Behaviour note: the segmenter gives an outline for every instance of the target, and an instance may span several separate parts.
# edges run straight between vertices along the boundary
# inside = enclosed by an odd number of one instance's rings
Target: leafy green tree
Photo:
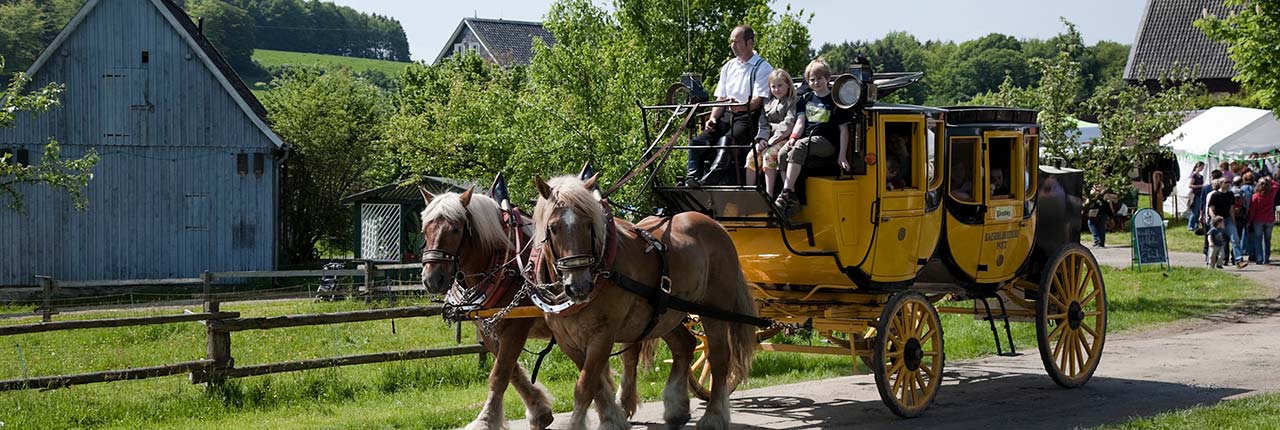
[[[242,73],[256,70],[252,57],[256,41],[255,25],[251,17],[245,10],[221,0],[192,0],[188,6],[188,12],[192,17],[204,19],[204,34],[236,70]]]
[[[380,177],[408,179],[424,173],[468,179],[486,179],[503,170],[515,181],[527,181],[537,174],[545,176],[575,171],[586,161],[591,161],[607,185],[618,178],[637,161],[645,147],[643,125],[637,102],[660,103],[668,85],[686,71],[702,73],[709,89],[714,87],[720,66],[731,57],[728,38],[733,26],[750,23],[757,32],[757,50],[775,66],[800,70],[810,59],[807,19],[802,11],[773,12],[764,0],[670,2],[653,0],[622,0],[610,10],[586,0],[567,0],[554,3],[543,24],[555,35],[556,43],[549,47],[535,40],[535,55],[530,66],[504,69],[489,65],[472,55],[460,56],[434,66],[409,66],[400,78],[395,111],[385,130],[390,159],[379,170]],[[635,180],[614,199],[641,207],[647,196]],[[519,201],[533,196],[532,187],[516,186],[512,190]]]
[[[1075,157],[1076,163],[1085,169],[1087,182],[1101,185],[1114,190],[1129,190],[1133,179],[1129,175],[1130,170],[1147,165],[1155,155],[1168,157],[1172,155],[1169,148],[1160,144],[1159,140],[1182,124],[1185,113],[1196,99],[1205,93],[1203,86],[1180,77],[1162,79],[1162,91],[1152,94],[1145,87],[1126,85],[1119,83],[1101,90],[1086,103],[1086,108],[1098,116],[1101,135],[1090,145],[1079,147],[1079,152]]]
[[[1227,17],[1218,17],[1206,14],[1204,18],[1196,21],[1196,25],[1211,38],[1228,44],[1229,55],[1235,63],[1235,80],[1254,92],[1255,97],[1267,108],[1280,113],[1280,0],[1225,0],[1225,6],[1239,11]]]
[[[31,64],[41,52],[45,46],[43,36],[45,32],[46,18],[45,14],[34,0],[20,0],[12,2],[0,2],[0,55],[4,56],[17,67],[24,67]]]
[[[77,209],[85,210],[89,202],[82,192],[92,178],[92,169],[100,158],[92,149],[80,159],[62,159],[60,145],[54,140],[50,140],[45,146],[39,164],[23,165],[16,163],[11,154],[0,154],[0,193],[3,199],[8,200],[7,207],[12,210],[23,211],[24,205],[23,187],[36,186],[47,186],[64,191],[70,195]],[[30,80],[24,73],[17,73],[0,95],[0,128],[9,127],[24,113],[31,115],[42,113],[60,105],[59,98],[65,87],[53,83],[29,93],[23,90]],[[4,69],[4,58],[0,56],[0,69]]]
[[[354,77],[346,68],[324,72],[313,69],[296,69],[285,77],[271,82],[272,89],[263,99],[275,131],[291,145],[292,152],[283,169],[281,208],[284,242],[281,258],[287,262],[306,262],[315,260],[317,242],[326,241],[335,246],[345,245],[350,237],[349,211],[340,206],[338,199],[363,189],[369,184],[367,172],[374,164],[375,154],[380,152],[381,125],[385,119],[386,97],[376,86]]]

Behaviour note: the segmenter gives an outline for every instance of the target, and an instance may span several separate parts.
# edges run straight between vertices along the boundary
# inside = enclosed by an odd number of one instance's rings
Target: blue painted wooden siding
[[[192,277],[204,270],[268,270],[274,268],[276,241],[279,161],[273,156],[275,145],[251,120],[193,50],[149,0],[102,0],[34,77],[33,86],[55,81],[66,84],[62,107],[35,118],[23,116],[13,128],[0,129],[0,148],[28,148],[33,163],[40,158],[44,144],[52,137],[62,144],[64,157],[77,157],[94,147],[102,157],[87,192],[90,202],[89,211],[76,212],[65,195],[42,188],[26,187],[26,214],[0,209],[0,229],[7,238],[0,241],[0,285],[34,285],[33,275],[51,275],[64,280]],[[237,154],[247,153],[247,174],[237,173]],[[261,176],[254,173],[254,153],[265,158]],[[147,51],[148,63],[142,63],[142,51]]]

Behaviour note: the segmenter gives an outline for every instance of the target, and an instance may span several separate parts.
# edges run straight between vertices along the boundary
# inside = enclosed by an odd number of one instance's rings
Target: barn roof
[[[489,60],[501,65],[530,63],[534,53],[532,48],[533,38],[540,38],[550,46],[555,40],[550,31],[546,30],[540,22],[535,22],[479,18],[463,18],[436,59],[437,63],[452,54],[452,44],[465,28],[470,28],[479,40]]]
[[[1194,79],[1215,79],[1230,78],[1234,76],[1234,63],[1229,57],[1226,44],[1209,39],[1193,22],[1207,13],[1222,17],[1229,15],[1232,10],[1224,6],[1222,0],[1148,0],[1124,73],[1124,79],[1131,81],[1159,79],[1175,68],[1193,68]]]
[[[249,118],[278,148],[285,146],[283,140],[270,128],[266,110],[235,71],[197,27],[181,7],[169,0],[145,0],[153,4],[162,15],[188,44]],[[27,76],[34,76],[102,0],[88,0],[66,26],[36,60],[27,71]]]

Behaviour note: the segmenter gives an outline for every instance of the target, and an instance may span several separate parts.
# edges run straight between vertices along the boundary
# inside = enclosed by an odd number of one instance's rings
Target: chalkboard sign
[[[1165,232],[1163,221],[1155,209],[1145,208],[1136,212],[1132,219],[1133,228],[1132,233],[1132,243],[1133,263],[1140,269],[1143,264],[1169,264]]]

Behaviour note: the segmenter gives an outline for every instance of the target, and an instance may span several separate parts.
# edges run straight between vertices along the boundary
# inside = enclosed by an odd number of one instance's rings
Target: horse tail
[[[731,356],[729,381],[734,381],[734,386],[747,380],[751,369],[753,357],[757,346],[756,327],[750,324],[742,323],[732,323],[730,327],[729,337]],[[735,294],[732,311],[740,314],[753,316],[757,314],[756,303],[740,269],[737,274],[737,287]]]
[[[660,338],[652,338],[641,342],[640,346],[639,367],[646,372],[654,368],[656,360],[657,342]],[[683,329],[681,327],[677,329]]]

